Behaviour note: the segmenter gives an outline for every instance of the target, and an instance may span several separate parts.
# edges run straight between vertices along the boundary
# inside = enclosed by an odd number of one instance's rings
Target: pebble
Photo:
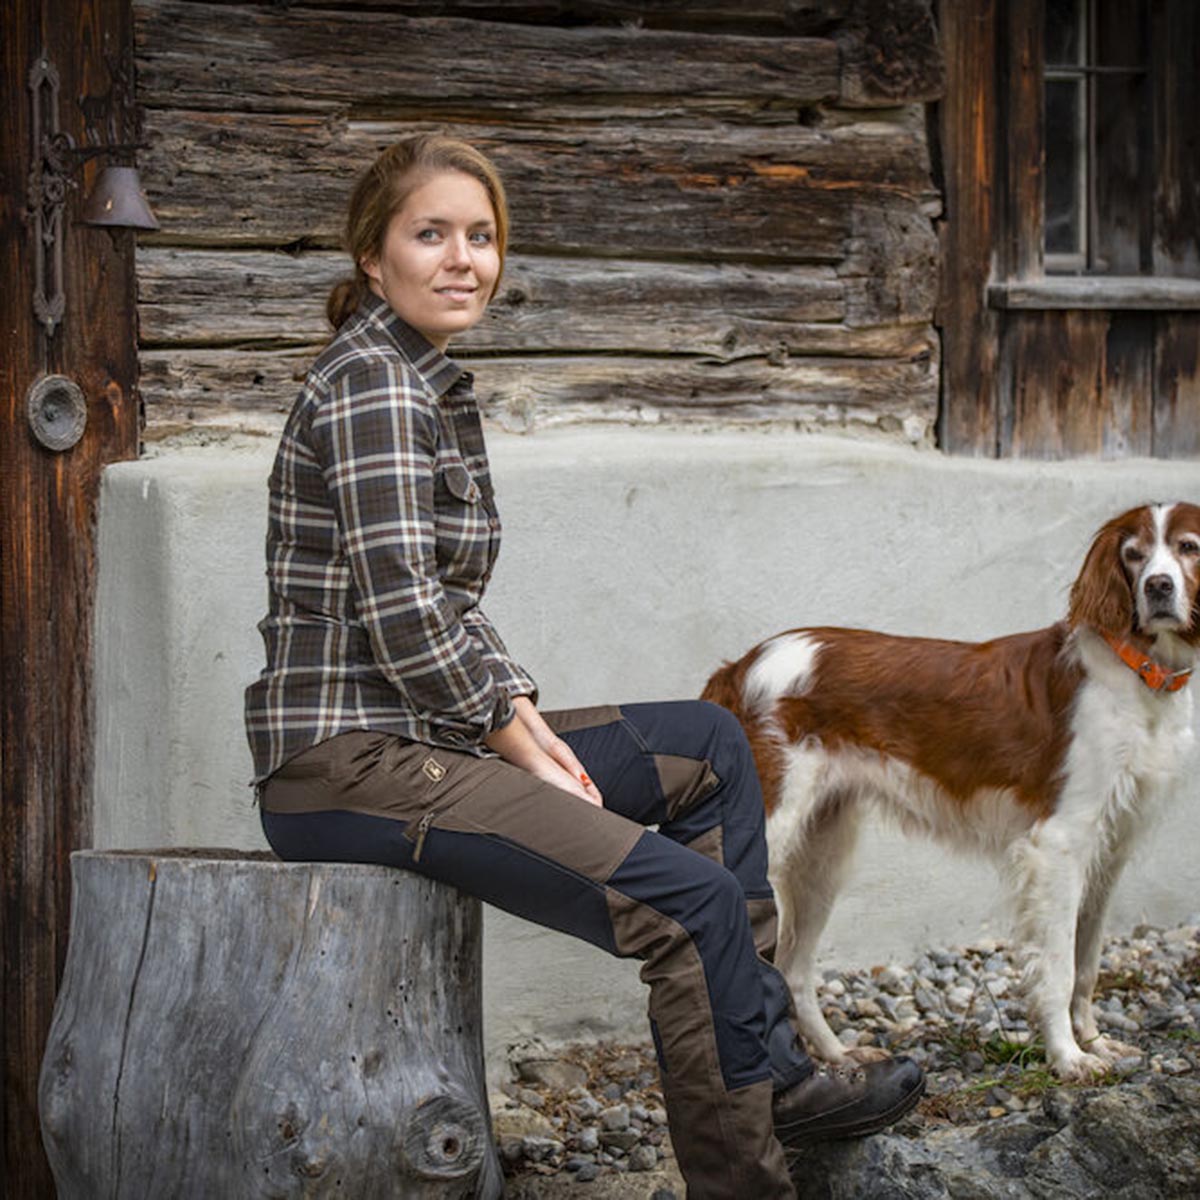
[[[1005,1062],[1033,1040],[1020,987],[1021,973],[1010,946],[988,938],[971,945],[928,949],[909,966],[891,962],[868,970],[823,968],[816,999],[843,1046],[879,1046],[912,1056],[927,1072],[930,1098],[956,1097],[956,1120],[1003,1119],[1011,1114],[1041,1110],[1052,1116],[1062,1096],[1059,1088],[1030,1093],[1021,1086],[1023,1062]],[[619,1171],[650,1172],[669,1149],[667,1119],[650,1046],[601,1052],[597,1047],[576,1048],[567,1059],[542,1051],[515,1065],[521,1082],[508,1083],[491,1101],[505,1170],[545,1173],[566,1170],[581,1184]],[[1173,930],[1140,925],[1131,936],[1112,938],[1103,949],[1095,1007],[1101,1030],[1142,1050],[1114,1065],[1115,1074],[1135,1080],[1161,1075],[1183,1075],[1200,1070],[1200,916]],[[678,1200],[670,1189],[658,1188],[650,1200]],[[590,1072],[575,1064],[587,1061]]]

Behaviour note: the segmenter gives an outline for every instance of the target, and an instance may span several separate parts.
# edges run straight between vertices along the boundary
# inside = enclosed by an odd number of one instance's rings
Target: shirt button
[[[499,528],[500,522],[497,517],[491,517],[488,522],[489,528],[495,530]]]

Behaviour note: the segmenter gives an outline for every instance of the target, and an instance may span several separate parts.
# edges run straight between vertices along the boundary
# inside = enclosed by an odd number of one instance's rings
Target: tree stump
[[[480,904],[444,885],[402,871],[359,864],[283,863],[267,855],[169,850],[73,853],[71,930],[66,965],[42,1066],[39,1100],[43,1137],[61,1200],[119,1198],[344,1197],[348,1200],[469,1197],[490,1200],[504,1191],[490,1126],[482,1061]]]

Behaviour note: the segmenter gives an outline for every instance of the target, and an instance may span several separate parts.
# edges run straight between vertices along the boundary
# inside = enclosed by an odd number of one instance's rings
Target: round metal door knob
[[[60,452],[69,449],[78,443],[85,430],[87,418],[86,400],[82,389],[70,378],[60,375],[41,376],[32,384],[27,393],[27,417],[34,436],[42,446],[52,451]]]

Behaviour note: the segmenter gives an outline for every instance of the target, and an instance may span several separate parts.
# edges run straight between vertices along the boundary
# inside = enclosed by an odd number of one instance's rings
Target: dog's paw
[[[879,1047],[869,1046],[856,1046],[845,1051],[846,1060],[862,1065],[889,1060],[892,1056],[889,1052]]]
[[[1110,1037],[1098,1036],[1085,1044],[1087,1051],[1112,1064],[1124,1059],[1144,1057],[1144,1051],[1138,1047]]]
[[[1071,1053],[1057,1056],[1051,1059],[1052,1070],[1064,1082],[1087,1083],[1102,1077],[1109,1072],[1111,1063],[1097,1054],[1084,1052],[1078,1049]]]

